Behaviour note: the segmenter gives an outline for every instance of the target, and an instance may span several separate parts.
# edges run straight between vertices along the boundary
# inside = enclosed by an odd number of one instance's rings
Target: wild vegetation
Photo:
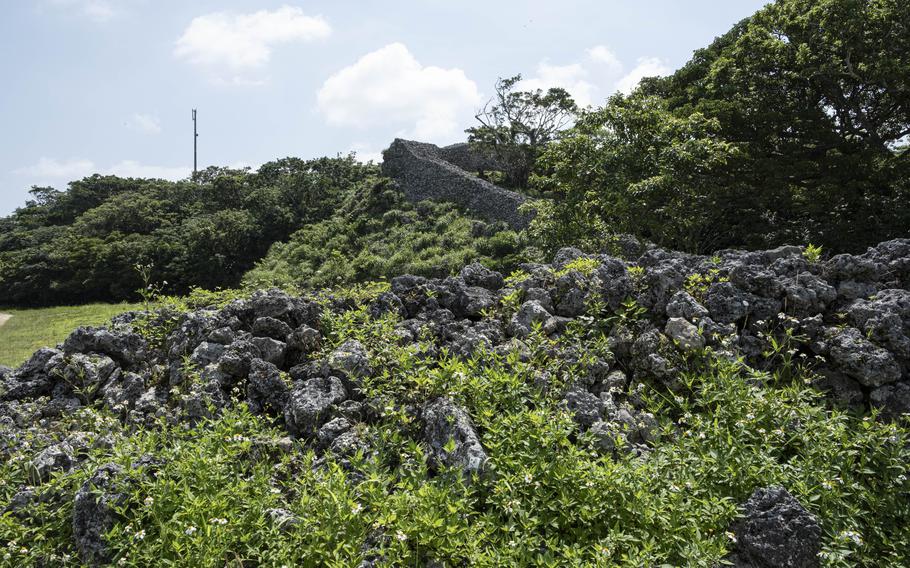
[[[351,156],[310,160],[287,158],[264,164],[256,173],[214,167],[201,172],[195,180],[180,182],[120,178],[97,175],[71,183],[66,191],[34,187],[32,201],[9,217],[0,220],[0,296],[6,304],[39,305],[139,299],[136,291],[152,284],[169,293],[184,294],[193,286],[211,289],[238,285],[244,272],[263,256],[274,242],[283,240],[301,226],[329,218],[354,184],[377,172],[375,166],[361,165]]]
[[[287,241],[274,244],[264,258],[243,277],[243,285],[250,289],[272,287],[315,289],[343,284],[383,279],[406,273],[424,276],[442,277],[456,272],[466,264],[478,260],[491,267],[508,271],[524,259],[525,243],[522,236],[501,223],[487,223],[467,217],[453,205],[428,201],[413,204],[405,200],[400,191],[384,179],[368,179],[348,192],[335,213],[326,220],[308,225],[292,234]]]
[[[724,34],[671,77],[647,79],[630,95],[615,94],[602,108],[579,111],[563,90],[519,92],[519,77],[501,81],[470,141],[504,165],[492,178],[535,196],[536,219],[526,232],[475,220],[449,203],[408,202],[392,181],[350,157],[277,160],[254,172],[212,168],[183,183],[95,176],[71,183],[67,192],[35,187],[32,201],[0,223],[0,299],[16,305],[129,298],[142,303],[84,307],[93,317],[131,308],[104,328],[70,310],[18,310],[0,333],[0,406],[0,566],[576,566],[901,567],[910,565],[910,269],[908,157],[910,5],[894,0],[777,0]],[[50,348],[38,349],[22,363],[38,335]]]
[[[603,247],[603,236],[618,232],[634,233],[669,248],[705,253],[728,247],[760,248],[788,243],[815,243],[832,252],[859,251],[882,240],[907,235],[910,228],[910,154],[907,150],[910,131],[910,54],[901,38],[910,33],[910,5],[896,0],[777,0],[694,54],[692,60],[669,77],[646,79],[632,95],[613,95],[604,107],[584,114],[574,128],[548,147],[538,167],[540,185],[554,197],[543,205],[537,234],[554,249],[561,245]]]

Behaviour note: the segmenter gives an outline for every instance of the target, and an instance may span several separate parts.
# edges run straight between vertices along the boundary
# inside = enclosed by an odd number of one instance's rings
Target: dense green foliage
[[[507,270],[519,262],[523,246],[522,237],[504,226],[492,225],[465,217],[454,205],[427,201],[415,204],[406,201],[402,193],[385,179],[369,180],[350,191],[337,211],[329,219],[306,226],[293,234],[287,242],[276,243],[261,262],[243,278],[244,285],[252,289],[272,286],[310,288],[388,278],[407,273],[431,277],[446,277],[474,260],[480,260],[491,267]]]
[[[495,93],[488,103],[477,113],[476,118],[481,125],[465,130],[469,135],[469,143],[480,153],[492,156],[499,165],[504,176],[501,181],[504,185],[519,189],[527,188],[530,175],[542,150],[559,136],[562,130],[573,121],[578,110],[577,106],[567,91],[561,88],[551,88],[547,90],[522,91],[517,90],[522,78],[520,74],[513,77],[499,79],[494,88]]]
[[[705,353],[690,360],[680,393],[670,397],[660,386],[637,393],[662,423],[648,455],[600,453],[562,406],[560,384],[548,389],[528,379],[545,371],[568,382],[584,374],[584,360],[569,365],[548,354],[565,345],[595,357],[603,356],[611,319],[580,320],[558,340],[532,335],[526,357],[479,352],[471,361],[426,358],[424,344],[401,346],[389,340],[395,323],[392,314],[373,320],[363,306],[324,318],[328,340],[320,356],[351,337],[367,345],[376,372],[363,388],[378,404],[378,418],[356,427],[370,449],[344,459],[330,456],[323,462],[300,441],[282,440],[283,429],[245,411],[238,392],[235,409],[192,429],[164,424],[137,430],[122,425],[120,417],[89,409],[80,410],[59,424],[61,438],[71,431],[105,432],[106,443],[91,444],[86,463],[43,484],[25,522],[9,514],[0,517],[3,565],[78,565],[72,534],[72,495],[98,465],[113,462],[124,466],[125,497],[109,537],[117,565],[138,566],[353,566],[369,553],[388,566],[420,566],[433,559],[445,566],[715,566],[736,536],[727,532],[738,506],[757,487],[782,483],[819,518],[823,531],[822,566],[906,566],[910,559],[910,483],[908,479],[910,433],[904,425],[883,423],[826,409],[818,395],[802,384],[806,369],[788,367],[773,375],[755,373],[740,363]],[[451,397],[468,410],[490,456],[490,474],[468,481],[455,471],[433,472],[410,405],[440,394]],[[39,439],[0,464],[0,502],[7,502],[30,475],[29,458],[49,441]],[[268,511],[280,507],[296,517],[296,524],[280,526]]]
[[[353,157],[310,159],[287,158],[265,164],[255,173],[213,167],[200,173],[194,181],[172,182],[161,180],[127,179],[97,175],[73,182],[64,193],[41,187],[32,191],[35,199],[9,217],[0,220],[0,298],[11,304],[55,304],[136,298],[136,290],[154,282],[168,292],[185,293],[192,285],[209,288],[237,285],[243,273],[265,254],[271,244],[288,237],[296,228],[330,217],[348,189],[376,171],[374,166],[358,164]],[[150,268],[143,274],[135,268],[138,264]]]
[[[582,238],[596,240],[608,232],[634,232],[667,247],[703,252],[731,246],[759,248],[790,242],[814,242],[831,251],[854,251],[895,236],[906,236],[910,226],[910,153],[906,152],[910,125],[910,49],[904,38],[910,36],[910,4],[897,0],[779,0],[740,23],[705,49],[699,50],[688,64],[669,77],[645,80],[631,96],[614,95],[603,108],[587,114],[569,134],[550,148],[539,165],[545,175],[540,184],[557,198],[544,206],[537,230],[552,247]]]

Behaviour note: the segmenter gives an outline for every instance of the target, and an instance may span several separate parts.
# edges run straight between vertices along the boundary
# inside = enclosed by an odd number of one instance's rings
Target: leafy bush
[[[283,287],[318,288],[388,278],[407,273],[443,278],[476,259],[493,268],[506,269],[520,261],[523,244],[521,235],[505,228],[470,219],[453,205],[426,201],[412,205],[387,179],[369,179],[349,194],[336,213],[326,220],[306,226],[292,235],[288,242],[275,244],[268,253],[242,280],[246,288]]]
[[[362,306],[343,313],[326,313],[323,326],[328,341],[320,355],[353,337],[367,345],[376,373],[363,385],[379,416],[356,427],[370,447],[343,461],[330,455],[322,461],[302,442],[282,439],[285,430],[247,412],[242,404],[191,429],[162,423],[138,431],[123,427],[117,418],[84,408],[66,419],[59,431],[105,432],[107,443],[89,441],[89,461],[71,472],[58,474],[36,490],[47,497],[35,501],[26,522],[8,513],[0,518],[5,565],[78,565],[72,539],[72,495],[98,465],[111,462],[124,466],[124,487],[130,488],[108,537],[119,566],[355,565],[368,555],[389,566],[422,565],[432,560],[448,565],[497,566],[714,566],[726,554],[737,535],[727,532],[740,504],[757,487],[781,483],[818,517],[823,531],[823,566],[905,566],[910,560],[910,431],[905,424],[888,424],[826,408],[819,395],[800,381],[782,381],[710,352],[690,360],[677,395],[658,387],[637,393],[661,423],[647,456],[602,454],[578,428],[561,402],[561,387],[585,371],[582,363],[568,365],[549,355],[555,347],[570,346],[591,357],[604,357],[608,345],[598,323],[579,320],[558,341],[532,334],[525,357],[480,352],[471,360],[424,358],[421,344],[402,346],[388,340],[396,322],[391,314],[375,321]],[[468,410],[490,458],[490,475],[469,480],[456,471],[432,471],[410,406],[441,394],[449,397]],[[0,463],[0,502],[8,502],[28,480],[30,457],[48,441],[35,439]],[[528,379],[549,370],[556,381],[548,389]],[[281,527],[280,514],[293,520]]]
[[[351,156],[310,160],[287,158],[264,164],[257,172],[212,168],[200,173],[194,181],[170,182],[162,180],[127,179],[97,175],[73,182],[65,193],[37,187],[32,192],[35,199],[9,217],[0,220],[0,298],[14,304],[56,304],[106,300],[136,299],[136,290],[152,282],[171,294],[185,294],[192,286],[210,288],[236,286],[244,272],[263,256],[273,243],[287,238],[296,228],[328,218],[355,184],[376,172],[375,166],[360,165]],[[151,268],[144,277],[134,269],[137,263]]]
[[[554,200],[542,205],[535,230],[552,249],[565,244],[596,246],[607,232],[635,233],[669,248],[705,252],[731,247],[762,248],[788,243],[815,243],[832,252],[855,252],[890,238],[906,236],[910,220],[910,163],[907,151],[910,115],[907,51],[894,38],[910,18],[910,4],[888,0],[858,2],[851,0],[776,0],[695,54],[691,61],[670,77],[646,79],[632,95],[612,97],[603,108],[584,115],[572,130],[547,149],[537,169],[548,174],[536,181]]]

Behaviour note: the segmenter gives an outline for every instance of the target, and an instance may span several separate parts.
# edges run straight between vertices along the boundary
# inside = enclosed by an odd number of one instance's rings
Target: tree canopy
[[[630,96],[613,96],[603,108],[587,114],[563,140],[551,146],[541,162],[553,173],[543,185],[559,198],[541,219],[566,224],[537,227],[555,244],[597,227],[602,231],[635,232],[667,246],[702,252],[730,246],[762,247],[788,242],[812,242],[836,250],[857,250],[890,237],[906,235],[910,227],[910,157],[906,152],[910,123],[910,47],[904,38],[910,37],[910,4],[896,0],[779,0],[736,25],[670,77],[646,79]]]
[[[33,199],[8,218],[0,220],[0,296],[6,304],[51,304],[132,298],[145,283],[136,268],[137,264],[151,266],[146,277],[157,283],[167,281],[166,292],[183,293],[193,286],[208,288],[234,286],[274,242],[283,240],[302,226],[330,217],[351,186],[378,172],[374,166],[360,165],[351,156],[310,160],[287,158],[264,164],[257,173],[213,167],[198,173],[193,181],[174,182],[95,175],[69,184],[67,191],[39,188],[32,189]]]

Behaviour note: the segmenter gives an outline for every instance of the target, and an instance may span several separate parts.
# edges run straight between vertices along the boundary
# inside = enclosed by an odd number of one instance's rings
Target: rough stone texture
[[[521,195],[504,189],[470,174],[465,170],[446,160],[445,155],[436,145],[397,139],[383,153],[382,173],[396,180],[409,200],[416,202],[429,199],[452,202],[487,220],[505,222],[515,229],[525,228],[532,218],[528,215],[520,213],[518,209],[527,199]]]
[[[275,365],[257,358],[252,361],[247,388],[247,400],[252,412],[256,413],[279,414],[285,409],[289,395],[289,389],[281,376],[280,371]]]
[[[695,351],[704,348],[705,344],[705,340],[700,334],[697,327],[683,318],[675,317],[671,317],[667,322],[664,331],[666,335],[677,343],[682,350],[687,351]]]
[[[499,273],[486,268],[481,264],[476,262],[466,266],[460,271],[459,275],[464,282],[469,286],[475,286],[485,288],[489,290],[498,290],[503,287],[504,281],[503,275]]]
[[[821,548],[821,530],[815,516],[810,513],[783,487],[758,488],[742,507],[744,517],[730,526],[736,540],[730,559],[737,568],[810,568],[818,566],[818,553]]]
[[[514,336],[523,338],[529,335],[532,331],[534,324],[540,323],[544,334],[550,334],[556,330],[558,324],[556,319],[536,300],[531,300],[523,303],[517,312],[512,318],[509,325],[509,332]]]
[[[871,342],[858,330],[854,328],[826,328],[825,333],[828,346],[829,357],[839,370],[858,381],[862,386],[876,387],[897,381],[901,375],[900,369],[892,354],[884,348],[878,347]]]
[[[584,389],[576,387],[568,391],[564,398],[564,402],[565,406],[572,414],[573,419],[581,428],[586,429],[590,427],[595,423],[600,421],[603,415],[605,409],[605,405],[602,399]]]
[[[107,355],[123,366],[129,368],[145,358],[147,349],[146,341],[139,335],[130,331],[121,332],[115,329],[84,327],[79,327],[65,340],[63,347],[64,353],[97,353]]]
[[[94,567],[111,561],[111,552],[105,539],[105,535],[112,528],[116,518],[115,507],[122,504],[128,497],[127,493],[118,478],[122,475],[122,468],[115,464],[107,464],[100,467],[80,488],[75,496],[72,525],[75,543],[83,562]]]
[[[42,348],[37,351],[20,368],[3,376],[3,384],[0,390],[0,400],[18,400],[35,398],[49,393],[53,388],[55,382],[53,378],[49,376],[48,366],[62,358],[62,353],[56,349]]]
[[[357,379],[369,376],[372,372],[367,351],[359,341],[354,340],[350,340],[337,347],[329,356],[327,364],[328,372],[346,378]]]
[[[422,413],[424,438],[429,447],[431,459],[439,466],[456,467],[467,475],[482,473],[487,460],[487,456],[474,429],[471,419],[465,411],[446,398],[439,398],[425,405]]]
[[[31,471],[32,481],[37,484],[47,481],[54,472],[61,471],[67,471],[76,463],[74,447],[66,442],[62,442],[49,446],[42,451],[31,461]]]
[[[481,172],[502,170],[502,164],[493,156],[483,152],[479,152],[468,143],[456,143],[439,149],[439,153],[441,158],[463,170],[470,172]]]
[[[295,436],[306,438],[311,438],[315,437],[319,429],[328,419],[332,408],[346,399],[346,393],[341,380],[336,377],[314,378],[306,381],[291,392],[284,410],[285,421],[288,431]]]

